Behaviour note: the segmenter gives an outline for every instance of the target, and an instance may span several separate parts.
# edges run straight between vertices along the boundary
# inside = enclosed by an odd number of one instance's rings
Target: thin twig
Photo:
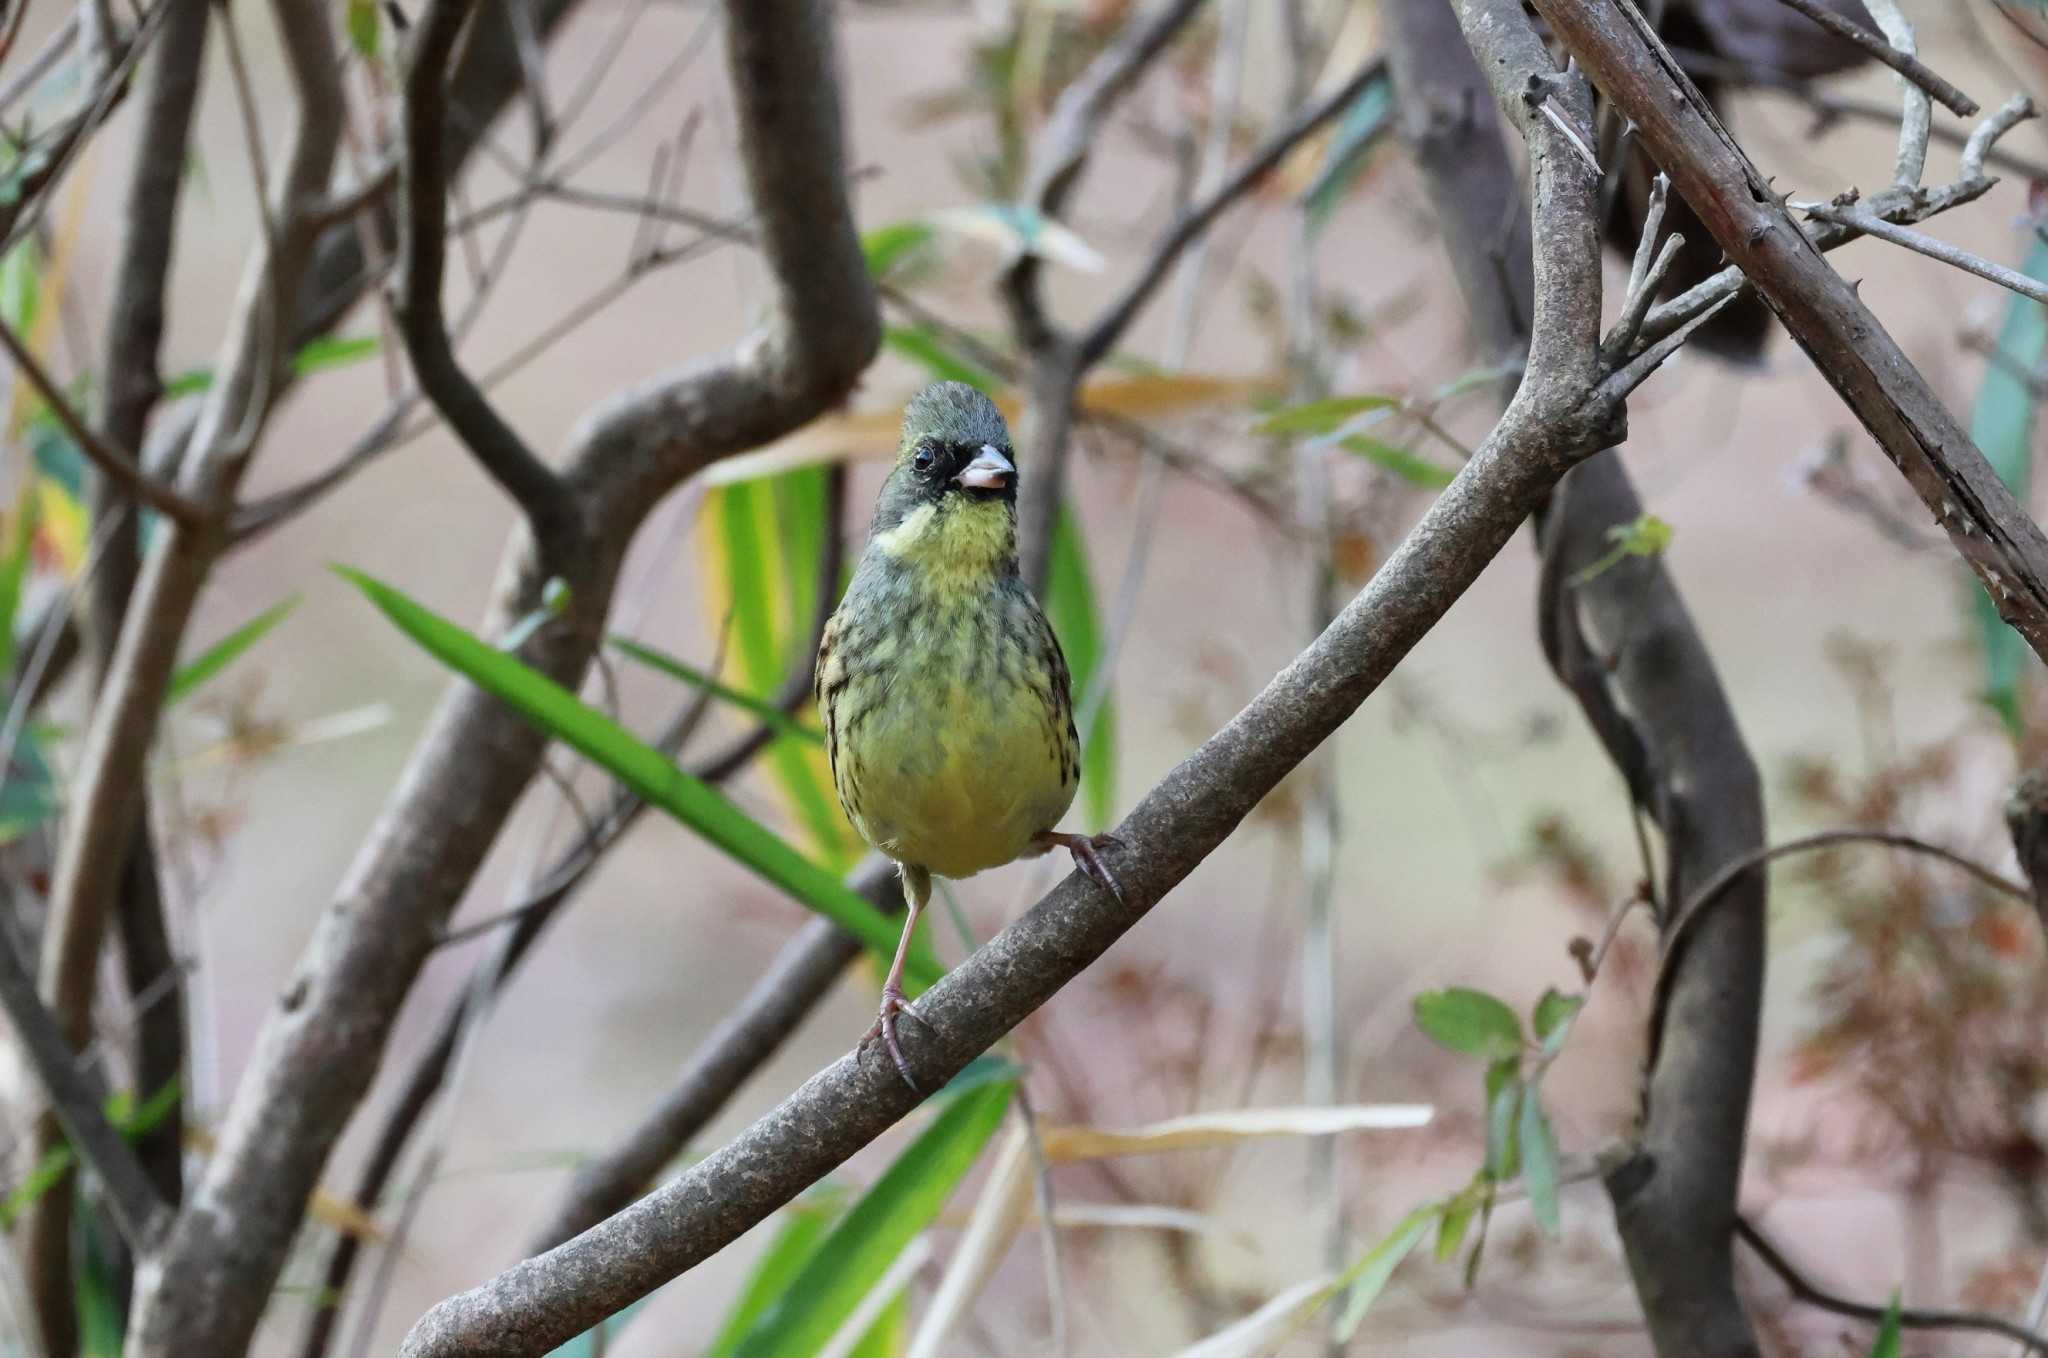
[[[1203,0],[1164,0],[1127,24],[1114,40],[1061,95],[1034,147],[1030,180],[1023,199],[1048,218],[1057,216],[1086,165],[1103,119],[1199,9]],[[1058,337],[1043,309],[1038,287],[1039,258],[1032,250],[1021,251],[1006,275],[1003,287],[1023,349],[1034,352],[1049,347]]]
[[[1270,173],[1301,141],[1354,102],[1363,87],[1384,74],[1385,61],[1377,57],[1361,66],[1351,77],[1296,114],[1215,189],[1180,214],[1158,240],[1137,275],[1113,303],[1108,306],[1080,340],[1078,349],[1084,367],[1102,358],[1113,348],[1184,248],[1208,229],[1218,216]]]
[[[2037,302],[2048,302],[2048,287],[2027,275],[1922,232],[1887,222],[1855,208],[1820,203],[1790,202],[1789,206],[1819,220],[1854,229],[1866,235],[1898,245],[1980,277]]]
[[[278,224],[273,216],[271,184],[262,131],[262,115],[250,76],[232,13],[223,12],[221,28],[255,190],[255,203],[264,236],[273,251],[277,248]]]
[[[403,122],[404,155],[400,167],[402,203],[396,314],[418,383],[480,465],[520,507],[547,555],[568,549],[583,532],[561,482],[499,414],[459,364],[452,348],[441,301],[447,244],[446,73],[455,42],[474,0],[430,0],[416,27],[404,79]]]
[[[148,476],[132,454],[107,444],[82,418],[10,326],[0,322],[0,344],[52,414],[96,468],[140,502],[189,527],[203,527],[213,518],[207,509],[180,492]]]
[[[1784,1282],[1795,1298],[1812,1306],[1875,1325],[1893,1316],[1902,1328],[1971,1331],[1997,1335],[2021,1343],[2024,1352],[2048,1353],[2048,1339],[2002,1318],[1980,1313],[1914,1308],[1897,1309],[1854,1301],[1826,1291],[1810,1281],[1744,1217],[1736,1217],[1735,1234]]]
[[[1679,906],[1665,928],[1664,959],[1657,986],[1660,994],[1677,958],[1698,920],[1707,914],[1741,876],[1779,858],[1851,844],[1874,844],[1924,855],[1954,866],[1981,884],[2004,895],[2030,903],[2033,895],[2027,886],[2007,878],[1962,854],[1914,836],[1882,831],[1844,829],[1819,832],[1763,848],[1730,862]]]
[[[1970,117],[1980,112],[1977,103],[1910,53],[1899,50],[1882,37],[1830,10],[1816,0],[1779,0],[1784,4],[1840,38],[1857,46],[1910,81],[1959,116]]]
[[[1902,111],[1898,149],[1895,164],[1894,183],[1902,187],[1915,189],[1922,180],[1931,131],[1931,101],[1928,92],[1902,74],[1898,78],[1902,93]],[[1862,0],[1893,50],[1909,58],[1918,55],[1914,30],[1896,0]]]
[[[1611,913],[1597,943],[1581,937],[1574,937],[1568,951],[1580,967],[1583,980],[1590,987],[1597,977],[1626,920],[1638,909],[1655,909],[1650,878],[1646,877],[1643,883]]]
[[[2020,122],[2032,118],[2036,111],[2029,97],[2024,93],[2013,95],[1997,110],[1973,129],[1964,144],[1959,171],[1962,180],[1971,181],[1984,178],[1986,158],[1999,139]]]
[[[69,14],[25,65],[0,86],[0,113],[4,113],[18,99],[42,80],[68,53],[78,38],[78,17],[75,11]],[[28,7],[26,0],[16,4],[10,17],[5,52],[0,55],[11,55],[12,43]]]

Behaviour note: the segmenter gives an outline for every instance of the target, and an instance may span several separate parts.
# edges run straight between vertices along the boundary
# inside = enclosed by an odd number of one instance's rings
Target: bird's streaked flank
[[[957,879],[1059,846],[1070,850],[1081,867],[1112,893],[1122,893],[1096,850],[1109,840],[1055,831],[1076,795],[1081,767],[1069,671],[1054,632],[1018,572],[1014,452],[1008,431],[992,401],[970,385],[943,381],[920,392],[906,408],[901,447],[878,500],[868,544],[820,648],[815,687],[836,789],[849,821],[867,842],[902,867],[908,914],[870,1039],[880,1036],[903,1078],[916,1087],[896,1037],[896,1015],[908,1011],[900,982],[907,951],[935,875]]]

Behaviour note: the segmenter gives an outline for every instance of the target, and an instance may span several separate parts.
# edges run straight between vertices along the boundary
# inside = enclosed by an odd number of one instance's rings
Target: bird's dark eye
[[[934,464],[935,454],[930,446],[921,446],[915,452],[912,459],[914,467],[921,472],[927,470]]]

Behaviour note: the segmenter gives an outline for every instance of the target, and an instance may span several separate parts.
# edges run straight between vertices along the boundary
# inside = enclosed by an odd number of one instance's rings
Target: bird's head
[[[881,492],[874,523],[873,542],[896,557],[937,557],[961,569],[1015,565],[1016,472],[1010,435],[995,404],[977,388],[958,382],[938,382],[919,392],[907,406],[896,462]]]

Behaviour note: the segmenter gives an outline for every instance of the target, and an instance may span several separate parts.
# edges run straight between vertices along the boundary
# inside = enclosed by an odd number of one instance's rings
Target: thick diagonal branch
[[[1537,210],[1544,250],[1536,271],[1539,344],[1516,400],[1468,464],[1364,590],[1250,705],[1154,788],[1117,829],[1120,901],[1077,872],[933,988],[917,1005],[926,1023],[905,1026],[902,1040],[920,1087],[937,1088],[1091,964],[1227,837],[1280,779],[1337,729],[1462,594],[1571,465],[1615,438],[1620,412],[1596,373],[1599,266],[1592,188],[1559,135],[1542,130],[1532,140]],[[885,1131],[918,1100],[891,1066],[851,1054],[817,1075],[733,1142],[599,1226],[432,1310],[414,1329],[402,1350],[410,1358],[540,1355],[716,1252]],[[1582,83],[1562,78],[1560,98],[1583,127],[1588,99]]]

